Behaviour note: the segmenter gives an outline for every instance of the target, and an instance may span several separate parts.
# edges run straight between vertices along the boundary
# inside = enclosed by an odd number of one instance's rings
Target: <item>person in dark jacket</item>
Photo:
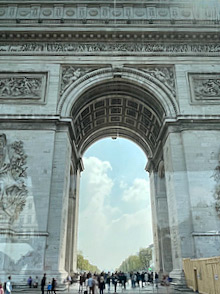
[[[41,281],[41,290],[42,294],[44,294],[44,288],[46,284],[46,273],[44,273],[44,275]]]
[[[56,294],[56,285],[57,287],[56,279],[53,278],[52,281],[52,293]]]
[[[103,294],[104,288],[105,290],[105,284],[104,277],[105,276],[101,275],[99,281],[99,286],[100,294]]]

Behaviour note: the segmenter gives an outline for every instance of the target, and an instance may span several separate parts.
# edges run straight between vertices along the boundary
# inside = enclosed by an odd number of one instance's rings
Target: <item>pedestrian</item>
[[[145,277],[145,275],[143,271],[141,274],[141,279],[142,289],[144,287]]]
[[[0,294],[4,294],[4,290],[1,282],[0,284]]]
[[[88,282],[89,294],[94,294],[95,283],[91,275],[90,275],[88,279]]]
[[[81,292],[82,294],[83,291],[84,277],[83,273],[82,275],[81,273],[79,280],[79,294]]]
[[[36,276],[36,277],[33,284],[33,288],[38,288],[38,276]]]
[[[148,274],[149,273],[145,272],[145,277],[144,275],[145,283],[145,287],[147,285],[148,279]]]
[[[9,275],[8,280],[6,283],[6,294],[11,294],[12,292],[11,275],[10,277]]]
[[[47,287],[47,294],[51,294],[52,286],[50,281]]]
[[[41,290],[42,294],[44,294],[44,288],[46,284],[46,273],[44,273],[44,275],[41,281]]]
[[[115,292],[113,293],[117,293],[117,287],[118,279],[117,274],[114,274],[113,277],[112,282],[113,280],[114,288]]]
[[[32,277],[30,276],[27,281],[29,288],[31,288],[32,284]]]
[[[68,293],[69,291],[70,286],[72,283],[72,276],[71,278],[70,274],[68,274],[67,278],[66,281],[67,279],[67,283]]]
[[[56,294],[56,291],[57,283],[55,278],[53,278],[52,281],[52,293]]]
[[[105,283],[103,275],[101,275],[99,281],[99,286],[100,294],[103,294],[104,292],[105,287]]]
[[[110,292],[111,276],[109,271],[107,277],[106,282],[108,286],[108,292]]]
[[[155,272],[155,282],[156,288],[158,288],[159,278],[159,276],[157,272]]]

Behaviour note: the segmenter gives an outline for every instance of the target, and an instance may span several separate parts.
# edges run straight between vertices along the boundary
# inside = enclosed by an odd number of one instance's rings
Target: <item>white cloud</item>
[[[130,187],[124,181],[119,184],[118,191],[119,187],[124,188],[123,193],[116,206],[112,205],[110,199],[114,183],[108,174],[112,169],[111,164],[106,161],[102,161],[94,157],[84,158],[85,171],[82,182],[82,190],[80,202],[79,227],[79,249],[83,252],[85,257],[89,259],[91,263],[96,264],[100,269],[107,270],[114,270],[126,258],[131,254],[136,253],[140,247],[145,247],[152,243],[152,235],[151,212],[149,196],[149,183],[144,179],[135,179],[133,183]],[[127,212],[124,210],[127,205]]]
[[[150,195],[149,182],[148,182],[144,179],[142,179],[136,178],[134,181],[132,186],[128,187],[124,186],[126,187],[123,193],[123,200],[126,202],[130,202],[134,204],[134,202],[143,203],[141,204],[148,202],[148,204],[150,203],[149,201]]]

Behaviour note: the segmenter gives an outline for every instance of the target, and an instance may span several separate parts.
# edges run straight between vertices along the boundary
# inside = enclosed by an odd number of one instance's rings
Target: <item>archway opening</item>
[[[72,85],[70,90],[67,89],[64,95],[67,99],[64,109],[69,109],[69,114],[73,121],[74,135],[74,141],[78,156],[83,158],[83,154],[95,143],[101,139],[110,137],[114,139],[119,138],[129,139],[138,145],[142,150],[149,161],[147,169],[151,171],[150,181],[152,185],[151,193],[154,239],[155,253],[155,266],[158,271],[165,272],[170,272],[172,269],[171,247],[168,248],[168,253],[162,252],[167,249],[163,246],[167,237],[170,244],[169,227],[169,219],[166,195],[166,187],[163,169],[159,172],[161,166],[160,163],[163,159],[163,149],[161,144],[161,140],[163,136],[163,126],[165,119],[170,117],[175,111],[173,104],[169,102],[169,98],[162,90],[162,86],[159,86],[146,79],[138,80],[136,75],[137,71],[131,73],[125,70],[116,73],[107,71],[108,77],[103,80],[99,75],[89,80],[83,78],[81,87]],[[164,207],[163,213],[159,212]]]
[[[120,138],[113,137],[100,140],[91,146],[85,153],[83,157],[83,161],[85,169],[81,177],[79,216],[78,245],[78,249],[83,252],[83,256],[102,271],[114,271],[119,268],[123,261],[133,255],[138,255],[140,249],[149,247],[153,243],[152,228],[152,219],[150,197],[149,177],[145,169],[147,158],[143,151],[135,144],[129,140]],[[149,264],[142,263],[142,268],[138,268],[144,270]]]

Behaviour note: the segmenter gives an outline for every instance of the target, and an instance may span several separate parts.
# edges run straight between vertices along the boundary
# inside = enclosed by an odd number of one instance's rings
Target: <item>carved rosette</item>
[[[9,145],[5,134],[0,134],[0,212],[1,210],[0,219],[2,221],[11,224],[16,220],[23,209],[25,205],[28,192],[26,184],[26,168],[26,159],[27,157],[24,152],[23,147],[23,141],[16,141]]]

